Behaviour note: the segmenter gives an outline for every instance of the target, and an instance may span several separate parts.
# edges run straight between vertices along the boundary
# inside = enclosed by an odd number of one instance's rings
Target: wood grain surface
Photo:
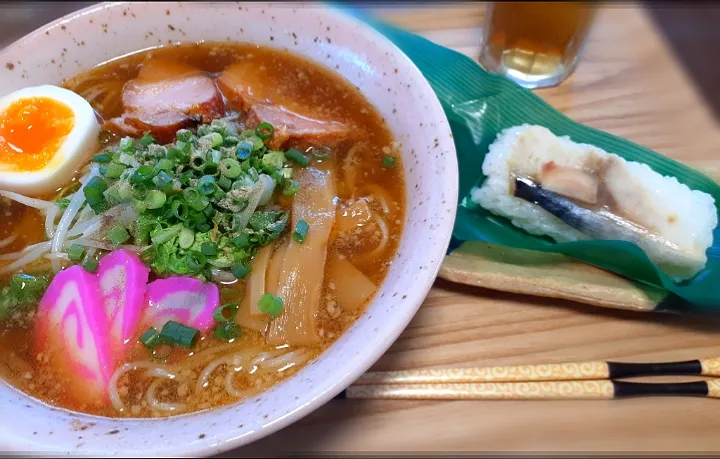
[[[226,455],[241,455],[398,453],[431,454],[462,452],[610,452],[641,453],[714,452],[720,450],[720,406],[713,400],[676,397],[601,401],[333,401],[296,424],[245,448]],[[426,367],[522,364],[606,359],[654,361],[720,356],[720,321],[714,320],[608,310],[557,300],[547,300],[462,286],[439,280],[407,330],[373,369],[384,370]],[[684,162],[720,159],[720,128],[644,9],[627,4],[601,9],[576,74],[558,87],[537,91],[545,100],[577,121],[629,139]],[[482,4],[387,8],[377,8],[377,14],[432,40],[476,58],[481,40],[484,9]]]

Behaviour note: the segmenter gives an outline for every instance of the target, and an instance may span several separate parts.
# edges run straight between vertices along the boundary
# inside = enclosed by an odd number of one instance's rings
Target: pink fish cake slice
[[[159,332],[165,323],[172,320],[205,333],[214,323],[213,312],[219,305],[219,291],[217,285],[210,283],[206,283],[194,278],[177,276],[155,281],[147,285],[147,292],[148,306],[144,314],[143,323],[155,327]]]
[[[120,361],[126,356],[132,345],[136,336],[143,309],[146,303],[145,298],[149,274],[149,270],[135,253],[125,250],[118,250],[104,257],[100,260],[97,274],[103,305],[110,328],[110,343],[116,361]]]
[[[103,309],[97,277],[87,272],[80,266],[76,265],[58,273],[50,284],[39,305],[35,332],[37,351],[50,354],[49,363],[57,373],[69,396],[81,401],[103,400],[108,398],[107,387],[112,371],[112,355],[108,337],[109,325]]]

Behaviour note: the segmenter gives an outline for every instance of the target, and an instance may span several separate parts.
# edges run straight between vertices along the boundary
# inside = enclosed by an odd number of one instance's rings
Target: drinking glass
[[[484,38],[479,60],[480,64],[488,71],[503,74],[522,86],[533,89],[554,86],[566,79],[575,69],[590,27],[595,15],[595,6],[590,2],[491,2],[487,11]]]

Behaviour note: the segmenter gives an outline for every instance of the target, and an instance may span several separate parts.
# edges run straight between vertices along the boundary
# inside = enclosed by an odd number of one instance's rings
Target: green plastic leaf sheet
[[[558,136],[568,136],[575,142],[592,144],[626,159],[644,163],[660,174],[674,177],[689,187],[709,194],[720,204],[720,187],[710,178],[671,159],[631,142],[572,121],[533,93],[502,76],[486,72],[477,62],[462,54],[435,44],[424,38],[375,19],[363,11],[340,7],[348,13],[366,22],[390,40],[410,58],[430,83],[440,101],[451,126],[457,151],[460,184],[458,210],[452,238],[458,241],[482,241],[518,248],[563,254],[641,282],[662,288],[678,296],[697,311],[720,312],[720,229],[715,229],[713,246],[708,250],[707,267],[691,279],[677,284],[660,270],[638,246],[624,241],[582,241],[567,243],[556,243],[549,239],[531,235],[512,225],[508,220],[493,215],[476,205],[469,198],[470,189],[483,183],[482,163],[489,146],[503,129],[527,123],[544,126]]]

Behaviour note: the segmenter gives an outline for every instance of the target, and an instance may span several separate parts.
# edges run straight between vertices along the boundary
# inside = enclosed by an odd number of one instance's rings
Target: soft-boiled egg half
[[[98,145],[100,126],[93,109],[87,101],[72,91],[51,84],[20,89],[0,98],[0,190],[12,191],[31,196],[43,195],[56,190],[71,180],[77,171],[88,159]]]

